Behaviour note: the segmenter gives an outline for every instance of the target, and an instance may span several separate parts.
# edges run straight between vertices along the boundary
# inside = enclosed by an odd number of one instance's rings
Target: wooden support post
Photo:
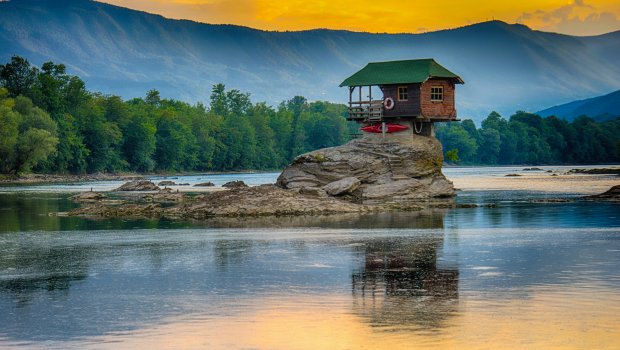
[[[355,87],[349,87],[349,106],[351,109],[352,105],[352,95],[354,88]]]
[[[362,101],[362,86],[359,86],[359,101]]]
[[[386,129],[386,123],[383,121],[381,125],[382,125],[381,132],[382,130],[382,137],[383,141],[385,139]]]

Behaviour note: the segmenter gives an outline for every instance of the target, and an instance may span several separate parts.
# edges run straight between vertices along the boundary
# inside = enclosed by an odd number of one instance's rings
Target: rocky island
[[[238,183],[223,190],[209,193],[176,193],[168,188],[156,192],[142,193],[114,198],[114,193],[82,194],[72,197],[82,205],[67,214],[106,217],[136,217],[182,219],[203,219],[211,217],[262,216],[277,215],[317,215],[394,210],[417,210],[431,206],[452,206],[455,192],[451,181],[447,180],[441,171],[443,159],[441,145],[434,137],[416,136],[407,138],[406,142],[397,138],[383,138],[378,135],[369,135],[340,146],[318,150],[298,156],[279,176],[276,184],[247,187]],[[132,188],[157,189],[157,187],[128,183],[117,190]]]

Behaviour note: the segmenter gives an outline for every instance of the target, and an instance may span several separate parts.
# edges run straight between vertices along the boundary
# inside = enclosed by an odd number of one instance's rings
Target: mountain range
[[[616,118],[620,116],[620,90],[611,93],[587,99],[579,100],[556,106],[538,112],[536,113],[544,117],[552,115],[571,121],[576,118],[582,115],[586,115],[598,121],[604,121]]]
[[[337,87],[344,79],[370,62],[431,57],[463,78],[466,84],[457,86],[457,105],[460,117],[480,120],[494,109],[506,117],[517,110],[534,111],[586,97],[605,94],[620,88],[620,31],[597,36],[579,37],[536,31],[522,25],[491,21],[454,29],[418,34],[378,34],[322,29],[292,32],[263,31],[240,26],[204,24],[185,20],[174,20],[151,14],[88,0],[0,0],[0,62],[7,62],[12,55],[20,55],[37,65],[49,60],[66,65],[70,73],[80,76],[86,83],[88,89],[127,98],[142,96],[150,89],[158,89],[163,97],[175,98],[190,102],[208,101],[212,85],[218,83],[250,93],[254,101],[266,101],[273,105],[297,95],[313,100],[347,102],[347,89]]]

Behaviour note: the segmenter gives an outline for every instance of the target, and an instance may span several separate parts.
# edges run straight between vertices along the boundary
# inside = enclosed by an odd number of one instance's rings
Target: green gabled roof
[[[343,81],[340,86],[364,86],[414,83],[421,83],[430,78],[450,78],[455,79],[457,83],[464,83],[462,79],[439,64],[433,59],[417,59],[415,60],[408,60],[381,62],[373,62],[369,63],[362,69]]]

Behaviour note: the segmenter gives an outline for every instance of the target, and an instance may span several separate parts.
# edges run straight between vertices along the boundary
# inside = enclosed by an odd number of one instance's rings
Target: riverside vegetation
[[[283,168],[297,155],[317,149],[345,144],[357,130],[358,125],[346,122],[346,106],[322,101],[308,102],[304,97],[296,96],[274,108],[263,102],[252,103],[249,94],[233,89],[228,91],[222,83],[213,86],[208,106],[201,103],[192,104],[172,99],[162,99],[157,90],[149,90],[145,97],[124,100],[117,96],[89,92],[79,77],[67,74],[65,65],[47,62],[37,69],[22,57],[16,56],[0,67],[0,172],[6,174],[21,174],[31,172],[69,174],[131,172],[223,171],[253,169],[257,170]],[[437,138],[442,142],[446,159],[465,164],[514,164],[611,163],[620,161],[620,118],[599,123],[583,115],[571,122],[554,117],[542,118],[534,114],[518,112],[506,120],[493,111],[477,129],[472,120],[437,126]]]

